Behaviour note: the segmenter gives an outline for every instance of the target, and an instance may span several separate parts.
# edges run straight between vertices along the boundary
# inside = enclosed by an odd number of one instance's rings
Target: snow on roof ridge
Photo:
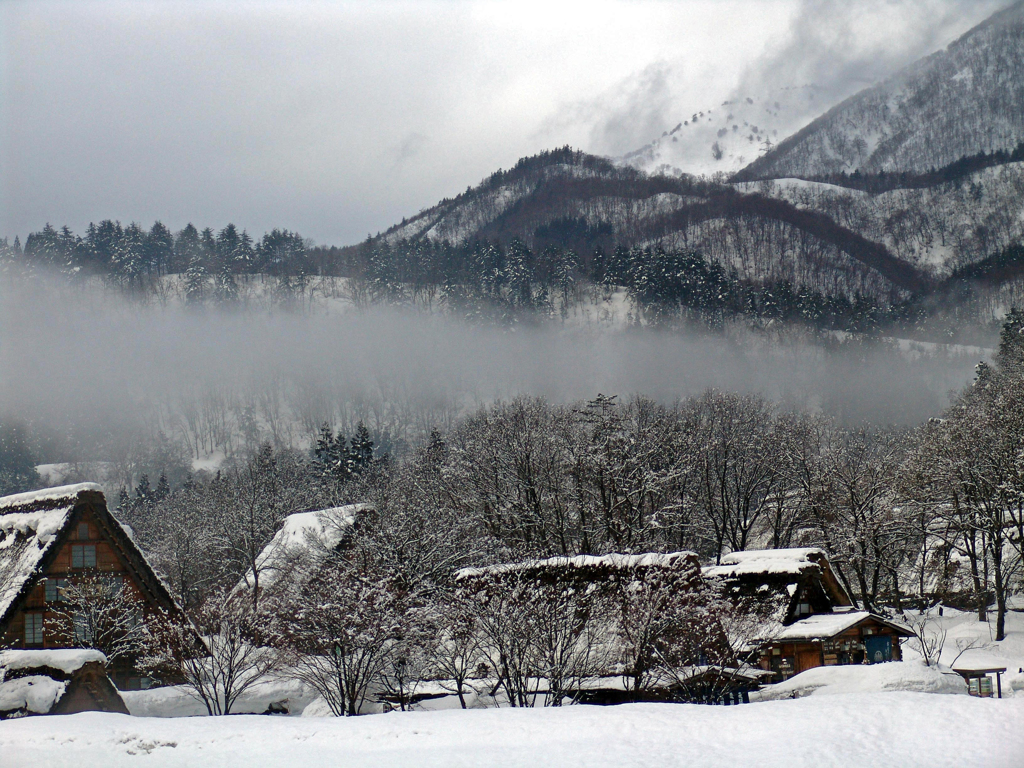
[[[821,548],[802,548],[753,550],[734,552],[724,556],[719,565],[706,566],[702,569],[705,576],[710,578],[721,577],[727,578],[740,576],[761,575],[769,576],[780,575],[800,576],[809,569],[819,567],[819,560],[827,560],[827,555]]]
[[[814,562],[810,559],[810,555],[826,556],[823,549],[815,547],[806,547],[804,548],[768,549],[758,550],[748,550],[732,552],[722,558],[721,565],[728,565],[738,564],[758,560],[778,560],[783,559],[799,561]]]
[[[288,570],[297,555],[308,549],[310,537],[314,538],[327,549],[333,549],[341,543],[349,526],[353,525],[357,514],[373,507],[367,503],[357,503],[323,509],[295,512],[284,518],[274,536],[257,557],[256,566],[260,574],[260,585],[262,590],[272,588],[281,572]],[[240,590],[251,588],[256,581],[250,568],[231,592],[236,593]]]
[[[8,496],[0,498],[0,514],[23,507],[41,504],[45,502],[58,502],[72,499],[84,492],[89,491],[102,492],[101,486],[92,482],[85,482],[76,484],[47,488]]]
[[[8,650],[0,651],[0,669],[13,670],[36,669],[45,667],[59,670],[67,674],[72,674],[86,664],[93,662],[107,663],[107,657],[101,652],[94,649],[48,649],[44,650]]]
[[[352,514],[364,511],[373,507],[368,503],[355,503],[314,510],[308,510],[292,512],[283,519],[284,521],[306,515],[327,515],[335,513]]]
[[[856,610],[821,614],[816,614],[803,618],[784,628],[774,639],[779,640],[813,639],[817,638],[828,639],[849,629],[867,618],[872,618],[882,623],[910,632],[909,628],[900,623],[866,610]]]
[[[455,573],[456,580],[535,569],[568,567],[572,568],[601,567],[605,566],[617,569],[626,569],[640,567],[673,567],[682,562],[698,558],[695,553],[688,551],[680,551],[672,553],[653,553],[631,554],[612,553],[598,556],[591,555],[561,556],[488,566],[463,568]]]

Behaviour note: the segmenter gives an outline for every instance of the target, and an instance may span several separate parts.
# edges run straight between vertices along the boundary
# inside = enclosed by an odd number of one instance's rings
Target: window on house
[[[90,540],[89,527],[87,523],[79,523],[78,528],[77,538],[80,540]]]
[[[800,602],[797,607],[797,614],[802,616],[807,615],[811,613],[811,608],[808,602]]]
[[[72,568],[92,568],[96,567],[96,545],[72,545]]]
[[[88,644],[93,642],[93,628],[88,616],[85,614],[77,614],[74,618],[74,639],[76,643]]]
[[[109,574],[104,579],[104,583],[109,594],[109,596],[114,597],[118,596],[122,592],[124,585],[124,577],[120,574]]]
[[[45,600],[49,603],[60,602],[64,601],[63,590],[67,584],[67,579],[59,579],[49,578],[45,580]]]
[[[25,645],[39,646],[43,644],[43,612],[25,613]]]

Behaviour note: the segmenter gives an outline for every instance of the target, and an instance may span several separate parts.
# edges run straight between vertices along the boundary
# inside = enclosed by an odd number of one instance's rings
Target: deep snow
[[[935,694],[968,695],[968,688],[964,678],[947,667],[926,666],[922,660],[866,665],[822,666],[808,670],[780,683],[770,686],[751,694],[751,698],[763,701],[809,696],[892,691],[911,691]]]
[[[1024,699],[982,700],[970,697],[904,693],[885,693],[819,697],[727,707],[661,704],[521,710],[504,709],[389,714],[347,719],[305,719],[247,716],[215,718],[155,719],[92,713],[60,717],[38,717],[0,722],[0,761],[5,766],[105,766],[300,766],[304,768],[370,766],[429,768],[433,766],[587,766],[746,766],[799,768],[803,766],[993,766],[1020,767],[1024,758]]]

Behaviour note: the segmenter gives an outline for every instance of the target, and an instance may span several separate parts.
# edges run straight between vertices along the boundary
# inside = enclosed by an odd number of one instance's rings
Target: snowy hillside
[[[648,173],[672,175],[687,173],[696,175],[733,174],[745,167],[802,125],[802,118],[819,98],[818,89],[809,85],[802,87],[784,88],[767,93],[736,96],[716,106],[709,105],[687,116],[681,116],[678,124],[647,145],[614,160],[617,165],[633,167]]]
[[[979,261],[1006,249],[1024,237],[1024,163],[1012,163],[981,170],[961,180],[920,189],[899,189],[873,194],[824,183],[787,178],[764,182],[742,182],[735,186],[742,191],[774,196],[800,208],[817,211],[874,242],[883,243],[897,258],[940,275]]]
[[[736,180],[793,177],[809,178],[846,171],[879,172],[907,171],[920,173],[949,164],[965,156],[1015,148],[1024,138],[1024,3],[1018,3],[977,26],[942,51],[920,61],[887,80],[846,100],[740,172]]]
[[[608,250],[617,245],[631,247],[662,246],[668,249],[693,250],[754,282],[787,281],[793,285],[851,297],[859,294],[889,301],[920,289],[924,283],[919,269],[814,210],[802,211],[785,199],[767,197],[752,189],[750,194],[736,194],[737,188],[684,175],[679,177],[653,176],[566,148],[523,159],[512,171],[500,171],[454,199],[448,199],[387,231],[381,238],[391,245],[402,240],[425,240],[458,243],[496,239],[506,243],[514,237],[541,251],[538,241],[543,230],[581,219],[587,226],[607,233],[604,239],[582,246],[592,252],[596,244]]]

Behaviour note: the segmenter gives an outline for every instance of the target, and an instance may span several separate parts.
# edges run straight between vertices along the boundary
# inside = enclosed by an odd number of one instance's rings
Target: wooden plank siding
[[[830,638],[802,641],[769,643],[762,652],[759,665],[763,670],[775,672],[778,679],[784,680],[797,674],[819,666],[826,666],[868,663],[865,658],[865,642],[867,638],[881,636],[890,637],[892,652],[891,661],[902,661],[900,638],[905,636],[886,624],[868,618]]]

